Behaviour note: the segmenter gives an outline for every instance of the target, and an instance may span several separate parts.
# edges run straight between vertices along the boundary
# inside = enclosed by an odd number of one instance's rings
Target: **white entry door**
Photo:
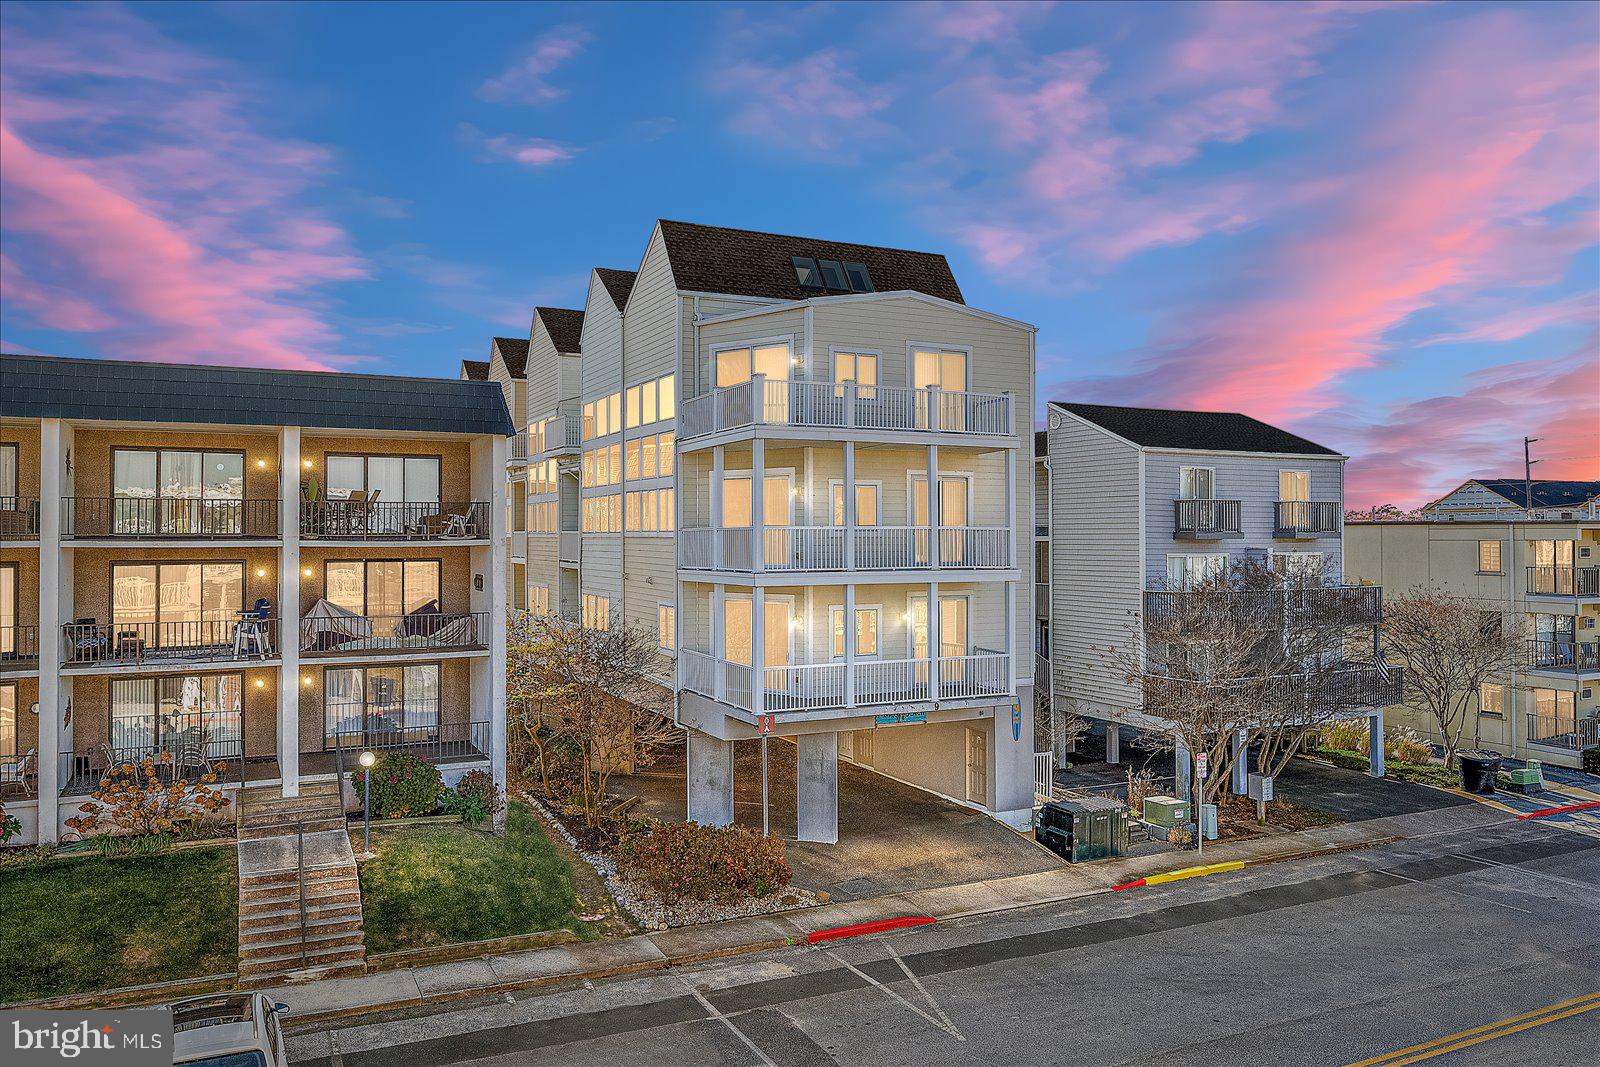
[[[967,799],[974,803],[986,805],[988,801],[987,792],[987,773],[988,751],[987,736],[981,729],[967,728],[966,733],[966,777]]]

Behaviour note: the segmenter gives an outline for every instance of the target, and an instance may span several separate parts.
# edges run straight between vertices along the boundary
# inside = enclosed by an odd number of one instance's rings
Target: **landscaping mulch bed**
[[[640,927],[652,931],[806,908],[827,902],[827,895],[789,887],[761,897],[726,904],[709,901],[686,900],[676,904],[668,904],[652,889],[622,875],[609,852],[591,851],[583,847],[575,830],[582,827],[587,840],[605,842],[607,849],[615,847],[616,833],[595,833],[586,827],[581,818],[562,818],[537,798],[529,796],[525,798],[552,828],[563,837],[570,848],[594,870],[621,911]]]
[[[1247,797],[1224,793],[1218,798],[1219,840],[1244,840],[1339,824],[1343,821],[1332,813],[1306,805],[1297,805],[1285,800],[1275,799],[1266,805],[1266,826],[1256,822],[1256,802]]]

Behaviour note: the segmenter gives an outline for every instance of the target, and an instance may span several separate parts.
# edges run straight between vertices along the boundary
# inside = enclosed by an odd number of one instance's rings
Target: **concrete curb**
[[[689,966],[727,957],[807,945],[811,930],[853,925],[909,915],[931,916],[941,922],[1107,894],[1138,865],[1159,878],[1190,857],[1184,852],[1131,859],[1114,877],[1109,871],[1071,868],[826,905],[816,908],[656,932],[610,941],[568,945],[522,953],[267,989],[268,994],[291,1005],[290,1033],[302,1033],[341,1023],[513,992]],[[1321,835],[1313,840],[1294,840],[1299,834],[1241,842],[1230,850],[1255,854],[1218,862],[1244,867],[1299,860],[1359,850],[1402,839],[1398,835],[1356,830],[1346,824],[1303,833]],[[342,992],[363,997],[366,1002],[317,1007],[340,1000]]]

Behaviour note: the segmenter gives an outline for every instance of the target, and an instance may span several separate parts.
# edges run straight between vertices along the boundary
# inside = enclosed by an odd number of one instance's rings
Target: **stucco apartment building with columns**
[[[331,779],[363,748],[404,748],[441,765],[447,779],[476,766],[505,782],[505,457],[512,426],[499,390],[454,380],[5,355],[0,358],[0,785],[8,813],[20,818],[23,843],[55,841],[110,765],[164,755],[186,774],[214,768],[227,791],[256,787],[294,797],[304,782]]]

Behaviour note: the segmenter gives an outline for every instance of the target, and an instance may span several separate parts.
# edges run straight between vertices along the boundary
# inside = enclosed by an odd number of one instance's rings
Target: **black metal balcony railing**
[[[325,722],[333,725],[324,736],[325,749],[337,752],[341,771],[352,771],[358,768],[358,755],[365,750],[402,750],[430,763],[463,762],[488,759],[490,750],[490,724],[485,721],[402,725],[395,716],[401,714],[397,708],[392,713],[372,710],[370,706],[335,704],[324,706]]]
[[[1319,626],[1366,627],[1381,624],[1383,612],[1382,588],[1377,586],[1331,585],[1296,585],[1274,589],[1240,590],[1229,593],[1225,602],[1230,610],[1262,614],[1266,623],[1276,628],[1286,617]],[[1149,590],[1144,593],[1145,622],[1169,623],[1184,611],[1184,598],[1196,596],[1193,592],[1181,590]]]
[[[40,528],[39,502],[35,499],[12,496],[0,496],[0,540],[30,540],[39,538]]]
[[[271,538],[278,533],[279,502],[274,499],[246,499],[147,497],[63,497],[62,502],[62,536],[74,538]]]
[[[241,713],[236,711],[151,716],[142,723],[143,729],[124,729],[115,740],[86,745],[60,754],[60,792],[66,796],[93,792],[113,768],[129,764],[137,768],[149,759],[162,783],[185,779],[192,782],[208,772],[218,775],[218,784],[244,781],[244,747]]]
[[[1600,644],[1592,642],[1583,642],[1537,639],[1528,641],[1527,666],[1534,668],[1587,672],[1600,671]]]
[[[1212,539],[1242,536],[1242,502],[1238,500],[1192,499],[1174,499],[1174,537],[1186,539]]]
[[[1527,578],[1525,593],[1531,595],[1555,595],[1585,597],[1600,597],[1600,566],[1575,567],[1568,565],[1531,565],[1526,568]]]
[[[346,654],[417,650],[468,650],[486,647],[490,634],[489,613],[483,612],[362,616],[317,616],[300,620],[300,651]]]
[[[1315,718],[1346,709],[1387,707],[1399,703],[1404,695],[1404,669],[1381,663],[1351,663],[1324,670],[1303,674],[1287,674],[1236,681],[1214,681],[1156,675],[1145,678],[1147,708],[1157,715],[1162,704],[1189,705],[1194,702],[1194,690],[1236,697],[1242,694],[1266,715]]]
[[[1274,536],[1280,538],[1303,538],[1329,536],[1339,533],[1339,505],[1332,501],[1276,501],[1274,507]]]
[[[488,536],[490,528],[490,504],[481,501],[445,503],[348,500],[318,500],[301,502],[301,535],[306,538],[363,540],[369,539],[442,540],[451,539],[480,539]]]
[[[234,618],[173,622],[101,624],[90,622],[66,624],[62,629],[64,666],[81,666],[99,664],[176,664],[237,661],[269,658],[276,653],[277,619]]]
[[[38,627],[33,625],[0,626],[0,671],[23,668],[37,664],[39,655],[38,642]]]

